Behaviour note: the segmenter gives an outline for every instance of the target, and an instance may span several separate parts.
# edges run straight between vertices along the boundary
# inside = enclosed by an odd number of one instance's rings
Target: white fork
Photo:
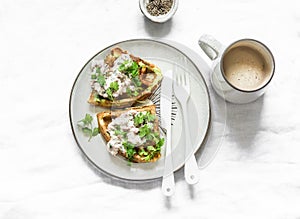
[[[195,184],[199,181],[199,177],[198,175],[199,171],[198,167],[197,162],[194,155],[194,148],[191,143],[190,136],[188,121],[187,103],[190,96],[190,85],[189,76],[185,73],[179,74],[181,73],[177,73],[175,81],[173,83],[173,90],[175,95],[181,106],[183,113],[184,128],[185,134],[185,162],[184,171],[185,179],[188,184]]]

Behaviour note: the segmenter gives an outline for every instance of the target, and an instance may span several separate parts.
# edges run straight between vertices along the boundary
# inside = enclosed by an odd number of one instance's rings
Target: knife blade
[[[161,124],[162,126],[166,131],[165,152],[165,158],[164,171],[162,183],[162,190],[163,194],[167,196],[170,196],[174,193],[175,189],[175,184],[173,170],[172,155],[171,150],[172,152],[172,134],[171,121],[172,105],[173,83],[173,72],[169,70],[164,73],[164,77],[162,81],[161,88],[160,111],[161,109]]]

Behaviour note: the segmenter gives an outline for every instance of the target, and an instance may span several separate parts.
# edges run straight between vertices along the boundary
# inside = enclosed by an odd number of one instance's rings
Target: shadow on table
[[[92,171],[102,179],[102,181],[108,184],[118,186],[127,189],[148,190],[156,188],[160,188],[162,183],[161,179],[157,179],[149,181],[143,182],[145,181],[139,182],[130,182],[113,177],[106,174],[100,171],[95,167],[90,162],[84,155],[81,155],[83,160],[85,161]],[[182,168],[177,171],[174,174],[175,179],[175,183],[184,180],[184,175],[183,168]],[[172,197],[163,197],[164,204],[166,208],[166,209],[171,210],[172,208]],[[192,199],[196,199],[195,198],[194,186],[188,185],[187,185],[190,195],[191,200]]]
[[[264,100],[263,96],[257,100],[251,103],[239,105],[227,103],[227,119],[228,137],[231,142],[235,142],[238,148],[243,151],[247,152],[247,155],[252,155],[248,153],[255,150],[255,138],[257,134],[260,129],[261,123],[261,117],[263,106]]]
[[[169,34],[170,30],[171,32],[172,24],[172,19],[164,23],[156,23],[151,21],[145,17],[144,18],[144,28],[149,35],[153,37],[157,37],[159,38],[164,37]]]
[[[160,188],[162,182],[161,178],[148,181],[129,181],[123,180],[100,171],[81,153],[80,153],[82,158],[90,168],[93,172],[101,178],[103,182],[113,185],[129,189],[148,190],[156,188]],[[176,182],[183,180],[184,180],[183,168],[180,169],[174,173],[175,181]]]

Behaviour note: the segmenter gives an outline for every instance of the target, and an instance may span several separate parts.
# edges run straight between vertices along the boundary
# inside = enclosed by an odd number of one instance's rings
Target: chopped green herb
[[[147,146],[147,149],[148,153],[145,158],[146,161],[150,161],[152,159],[158,154],[160,153],[161,149],[161,147],[164,143],[164,138],[161,138],[157,144],[156,143],[156,147],[152,146]]]
[[[126,89],[126,93],[130,96],[135,96],[135,97],[139,95],[139,93],[137,89],[134,91],[132,91],[128,86]]]
[[[124,72],[125,73],[129,76],[134,77],[138,76],[139,72],[139,65],[134,61],[130,60],[126,60],[120,65],[119,70],[120,72]]]
[[[131,70],[131,74],[133,78],[134,77],[138,76],[139,72],[139,67],[137,63],[135,62],[133,62],[133,63],[130,70]]]
[[[140,156],[147,156],[148,154],[148,152],[143,149],[145,148],[141,148],[138,153]]]
[[[101,72],[100,67],[96,67],[96,73],[100,74]]]
[[[160,153],[153,150],[151,151],[149,151],[147,156],[145,158],[146,161],[149,161],[154,158],[154,156],[158,153]]]
[[[143,125],[139,130],[139,135],[141,138],[145,136],[146,136],[151,133],[151,130],[147,124]]]
[[[116,129],[115,131],[115,135],[120,135],[124,138],[128,137],[127,136],[127,133],[119,129]]]
[[[149,133],[149,134],[145,136],[147,140],[151,141],[155,141],[153,142],[158,143],[159,139],[159,137],[156,137],[155,133]]]
[[[149,153],[147,157],[146,155],[145,161],[147,161],[147,162],[151,160],[152,158],[152,157]]]
[[[112,82],[110,83],[110,87],[113,91],[117,91],[119,89],[119,85],[117,81]]]
[[[129,60],[126,60],[120,65],[118,70],[121,72],[123,72],[127,70],[129,62]]]
[[[135,127],[136,126],[138,126],[145,123],[152,122],[155,120],[156,116],[152,114],[148,111],[147,110],[146,114],[141,113],[141,112],[135,115],[134,120]]]
[[[112,92],[113,93],[111,89],[112,88],[108,88],[106,91],[107,96],[108,94],[108,99],[113,100]]]
[[[136,87],[140,87],[142,84],[139,78],[140,77],[135,76],[137,77],[133,77],[132,80],[132,81],[135,86]]]
[[[99,74],[97,78],[97,82],[102,86],[104,86],[106,82],[104,75],[100,74]]]
[[[151,122],[155,120],[155,115],[152,114],[148,111],[147,111],[145,116],[147,121],[147,122]]]
[[[98,79],[97,78],[96,74],[92,74],[91,77],[92,80]]]
[[[156,142],[156,147],[160,149],[162,149],[160,148],[164,145],[164,141],[165,139],[164,138],[160,138],[158,142],[157,144]]]
[[[102,99],[101,98],[99,94],[95,94],[97,95],[94,95],[94,101],[97,102],[101,102]]]
[[[127,155],[129,161],[132,161],[133,160],[133,156],[136,154],[136,150],[134,149],[134,145],[130,143],[126,142],[123,142],[123,145],[126,151]]]
[[[126,89],[126,93],[130,96],[132,96],[133,95],[131,90],[128,86]]]
[[[137,126],[144,123],[144,117],[142,113],[139,113],[135,115],[134,120],[134,125]]]
[[[147,146],[147,150],[150,152],[155,151],[157,150],[152,146]]]
[[[115,90],[116,92],[119,88],[119,85],[117,81],[112,82],[110,83],[110,87],[106,90],[106,94],[108,95],[108,99],[113,100],[113,95],[112,95]]]

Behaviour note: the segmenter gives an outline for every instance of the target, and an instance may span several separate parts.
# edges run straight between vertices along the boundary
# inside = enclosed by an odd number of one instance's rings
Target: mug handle
[[[210,35],[204,34],[199,38],[198,43],[199,45],[206,54],[211,60],[214,60],[219,57],[219,56],[223,50],[223,48],[224,48],[222,44]]]

